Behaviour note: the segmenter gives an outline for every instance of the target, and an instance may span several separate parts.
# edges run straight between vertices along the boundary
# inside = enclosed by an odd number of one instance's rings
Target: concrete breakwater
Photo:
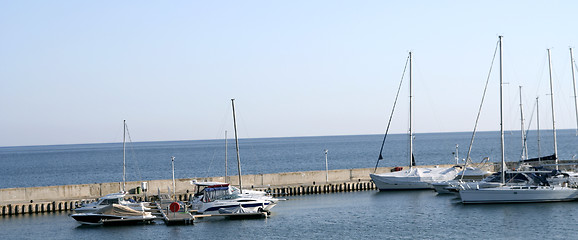
[[[324,171],[315,171],[244,175],[242,177],[243,187],[270,192],[276,196],[292,195],[326,193],[368,190],[375,189],[374,184],[370,181],[369,174],[374,172],[374,168],[363,168],[359,169],[347,169]],[[122,182],[104,183],[21,188],[14,188],[0,189],[0,212],[2,216],[22,214],[63,211],[74,210],[80,203],[94,201],[98,198],[107,194],[118,192],[122,189]],[[129,193],[125,198],[131,198],[135,200],[154,199],[160,194],[172,194],[172,180],[147,180],[148,189],[145,193],[141,187],[142,181],[126,182],[126,188]],[[226,177],[218,177],[175,179],[175,190],[177,199],[184,201],[190,199],[196,190],[190,181],[205,181],[228,182],[234,185],[238,184],[238,176]],[[392,168],[386,167],[378,168],[377,172],[389,172]],[[421,167],[450,167],[454,165],[436,165],[434,166],[418,166]]]

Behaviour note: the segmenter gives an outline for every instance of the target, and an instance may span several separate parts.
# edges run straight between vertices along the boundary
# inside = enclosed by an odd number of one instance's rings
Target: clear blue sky
[[[557,128],[576,128],[568,47],[577,44],[576,17],[577,1],[215,1],[0,1],[0,146],[117,142],[122,140],[122,120],[127,119],[133,141],[154,141],[222,138],[225,130],[232,132],[230,98],[236,98],[239,121],[240,137],[278,137],[383,133],[408,51],[414,51],[414,127],[417,132],[471,131],[498,35],[504,35],[504,60],[506,129],[519,129],[518,85],[524,85],[525,113],[530,115],[536,96],[540,96],[541,128],[551,128],[548,76],[546,49],[552,48],[555,88]],[[480,130],[498,130],[498,82],[494,73],[480,125]],[[407,133],[407,87],[403,88],[392,129],[396,133]]]

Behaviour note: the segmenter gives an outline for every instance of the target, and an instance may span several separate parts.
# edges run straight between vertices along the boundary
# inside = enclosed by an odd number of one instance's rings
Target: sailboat
[[[235,137],[239,183],[238,188],[230,185],[229,183],[217,182],[200,182],[192,181],[191,183],[197,186],[197,191],[190,202],[192,208],[199,213],[210,214],[240,214],[266,212],[267,213],[275,206],[280,199],[274,198],[265,192],[242,189],[241,167],[239,149],[234,99],[230,99],[232,103]]]
[[[578,189],[562,185],[553,185],[547,182],[528,185],[518,185],[506,184],[505,177],[507,172],[505,160],[504,139],[502,99],[503,95],[502,90],[503,83],[502,70],[502,36],[499,36],[500,60],[500,124],[502,169],[501,172],[501,186],[490,188],[460,189],[459,193],[462,203],[505,203],[528,202],[549,202],[570,201],[578,199]],[[552,105],[552,116],[554,124],[553,92],[551,70],[551,60],[550,63],[550,85]],[[555,126],[553,123],[554,137],[554,148],[557,163],[557,156]],[[548,48],[548,58],[550,61],[550,51]]]
[[[454,179],[457,175],[459,170],[454,167],[448,168],[414,168],[415,164],[413,153],[412,111],[412,53],[409,51],[409,90],[410,94],[409,109],[409,168],[410,169],[386,173],[376,174],[377,173],[369,174],[372,180],[380,191],[389,190],[432,189],[433,189],[432,183]],[[382,158],[381,151],[378,163]],[[385,141],[386,133],[384,140]]]
[[[75,212],[79,213],[83,213],[94,212],[110,205],[114,204],[118,204],[126,206],[139,211],[150,210],[150,208],[145,207],[144,203],[137,203],[129,201],[124,200],[126,193],[126,139],[127,127],[126,120],[123,120],[123,177],[122,188],[120,192],[116,193],[112,193],[104,196],[100,198],[94,202],[82,205],[74,210]]]

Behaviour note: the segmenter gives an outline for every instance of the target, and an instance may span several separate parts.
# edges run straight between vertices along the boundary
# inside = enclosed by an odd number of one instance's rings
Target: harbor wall
[[[367,190],[376,188],[370,180],[369,174],[374,172],[374,168],[361,168],[359,169],[346,169],[323,171],[313,171],[244,175],[242,177],[243,188],[248,188],[270,192],[276,195],[288,195]],[[21,188],[0,189],[0,215],[7,215],[72,210],[81,203],[94,201],[99,197],[122,190],[122,182],[104,183]],[[149,197],[166,194],[171,195],[173,190],[173,180],[148,180],[148,189],[145,193],[141,188],[142,181],[126,182],[127,198],[132,198],[136,200],[143,200]],[[175,179],[175,190],[178,200],[188,200],[196,190],[191,181],[203,182],[207,181],[222,182],[228,182],[233,185],[238,185],[238,176],[231,176],[227,178],[222,176],[218,177]],[[378,173],[392,171],[388,166],[376,169]],[[420,167],[450,167],[454,165],[417,166]],[[494,167],[490,165],[488,170],[492,171]]]

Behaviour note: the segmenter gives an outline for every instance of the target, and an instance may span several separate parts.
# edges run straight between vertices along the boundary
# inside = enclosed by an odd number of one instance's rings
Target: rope
[[[130,144],[128,145],[132,154],[132,156],[136,156],[136,154],[132,144],[132,141],[128,126],[128,125],[124,124],[126,125],[126,131],[128,138]],[[137,170],[137,178],[142,181],[143,180],[141,172],[139,165],[138,158],[135,157],[131,159],[134,159],[136,168]]]
[[[382,143],[377,162],[374,170],[374,174],[377,170],[377,166],[378,168],[379,161],[383,159],[382,153],[386,139],[390,126],[394,112],[395,108],[402,85],[405,74],[408,65],[409,59],[409,55],[406,60],[405,66],[402,75],[398,88],[396,95],[391,113],[388,122],[385,134]]]

